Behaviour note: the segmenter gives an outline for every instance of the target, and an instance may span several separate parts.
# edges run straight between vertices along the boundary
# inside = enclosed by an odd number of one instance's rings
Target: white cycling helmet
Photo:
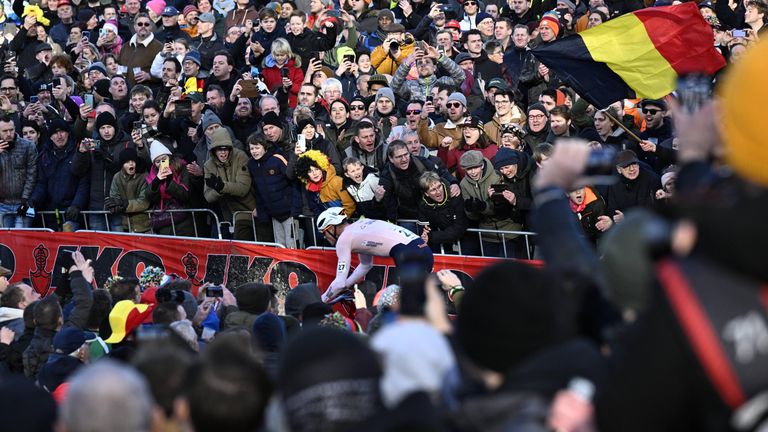
[[[321,213],[317,220],[317,224],[318,230],[322,232],[330,226],[337,225],[345,221],[347,217],[344,212],[344,207],[332,207],[327,209]]]

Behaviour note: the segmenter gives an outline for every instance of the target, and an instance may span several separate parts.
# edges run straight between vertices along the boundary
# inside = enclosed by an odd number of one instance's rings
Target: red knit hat
[[[545,25],[549,27],[554,33],[556,38],[560,34],[560,23],[556,15],[550,14],[545,14],[540,21],[539,26]]]

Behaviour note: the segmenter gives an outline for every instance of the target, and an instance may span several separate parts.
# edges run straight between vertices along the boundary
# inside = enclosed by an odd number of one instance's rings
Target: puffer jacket
[[[118,130],[112,140],[106,141],[98,137],[94,139],[100,139],[100,146],[97,150],[84,152],[76,151],[73,158],[72,169],[73,175],[89,177],[90,186],[88,210],[104,210],[104,198],[109,195],[113,178],[122,168],[119,162],[119,153],[128,148],[135,148],[133,141],[122,131]]]
[[[24,374],[27,378],[34,379],[42,367],[47,361],[49,356],[53,353],[53,339],[57,331],[43,328],[35,328],[33,337],[29,345],[22,355],[24,370]]]
[[[397,69],[391,83],[391,87],[396,94],[406,100],[420,100],[424,101],[428,95],[431,95],[431,89],[439,84],[443,84],[455,87],[461,86],[465,79],[465,72],[452,60],[446,56],[441,56],[438,61],[438,66],[447,71],[449,75],[438,77],[434,74],[428,77],[409,80],[408,77],[412,65],[403,63]]]
[[[305,184],[304,190],[308,206],[314,216],[318,216],[324,210],[331,207],[344,207],[345,213],[351,215],[355,213],[356,207],[356,203],[349,194],[343,187],[343,179],[337,175],[333,165],[329,165],[325,173],[325,178],[322,184],[319,192],[310,191]]]
[[[144,233],[150,231],[149,217],[144,211],[149,208],[149,202],[146,197],[148,188],[144,173],[136,173],[131,177],[122,172],[118,172],[113,178],[110,190],[109,196],[114,197],[119,197],[127,203],[123,224],[126,228],[130,226],[131,232]]]
[[[381,74],[387,74],[391,75],[395,73],[404,60],[414,52],[415,47],[415,43],[405,45],[401,45],[398,58],[393,58],[390,54],[388,48],[381,45],[377,46],[371,53],[371,62],[373,67]]]
[[[532,179],[535,172],[535,163],[533,159],[524,152],[520,152],[520,161],[516,175],[511,179],[501,175],[501,183],[505,184],[509,190],[515,194],[515,205],[513,206],[503,198],[495,201],[496,214],[500,217],[508,218],[522,226],[527,224],[529,213],[533,206],[533,199],[531,189]]]
[[[300,212],[300,204],[297,204],[298,194],[295,182],[290,181],[287,175],[287,162],[284,157],[274,150],[268,151],[260,160],[250,159],[247,164],[248,170],[250,174],[254,192],[259,222],[266,222],[272,218],[282,221],[292,216],[297,216]]]
[[[88,177],[73,174],[71,168],[76,150],[74,141],[70,138],[66,146],[62,149],[55,149],[49,138],[44,144],[38,162],[38,176],[36,185],[31,198],[39,210],[52,210],[56,209],[65,210],[70,206],[75,206],[81,209],[86,209],[88,202],[89,186]]]
[[[13,145],[9,150],[0,153],[0,203],[7,204],[20,204],[22,200],[28,200],[32,194],[37,180],[37,168],[38,156],[34,143],[17,136]]]
[[[480,229],[512,231],[510,230],[519,230],[521,226],[508,218],[499,217],[496,212],[495,206],[488,195],[488,188],[492,185],[502,183],[501,177],[495,171],[490,161],[484,158],[483,174],[477,182],[466,176],[462,179],[460,186],[462,193],[462,197],[465,201],[465,207],[469,199],[478,199],[484,203],[484,209],[477,211],[464,209],[469,220],[477,222]],[[490,234],[482,234],[483,240],[495,243],[501,242],[501,236],[497,234]],[[508,235],[506,238],[511,239]]]
[[[217,144],[217,147],[227,146],[231,148],[228,162],[220,162],[216,157],[213,149],[209,147],[211,155],[204,165],[204,177],[219,176],[224,182],[224,187],[220,193],[210,187],[206,184],[204,188],[205,199],[210,203],[218,203],[221,214],[225,220],[231,220],[234,212],[251,212],[256,206],[256,202],[251,185],[251,177],[247,167],[250,158],[242,151],[233,147],[231,142]],[[237,220],[251,221],[251,213],[242,213],[237,215]]]

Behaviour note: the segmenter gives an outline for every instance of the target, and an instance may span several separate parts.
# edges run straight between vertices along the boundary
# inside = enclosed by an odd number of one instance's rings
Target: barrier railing
[[[237,211],[233,213],[231,221],[225,221],[221,222],[222,226],[226,225],[230,227],[234,228],[236,223],[241,216],[240,215],[246,214],[250,219],[253,238],[258,242],[257,218],[253,216],[251,211]],[[303,248],[303,239],[301,235],[302,229],[298,227],[296,221],[304,216],[300,216],[294,219],[294,222],[291,226],[291,236],[295,241],[297,248]],[[273,238],[276,238],[275,234],[273,229]],[[288,247],[288,245],[281,245],[284,247]],[[274,242],[277,244],[282,244],[280,243]]]
[[[202,237],[200,234],[196,214],[203,214],[212,219],[211,225],[215,232],[215,238],[222,239],[220,227],[219,219],[215,212],[209,209],[170,209],[166,210],[147,210],[143,212],[149,216],[154,213],[161,213],[165,212],[172,213],[189,213],[192,220],[194,231],[194,236],[198,238]],[[103,216],[107,229],[98,231],[115,232],[123,232],[113,230],[109,219],[115,215],[107,211],[82,211],[79,213],[83,216],[84,226],[83,230],[90,231],[92,223],[89,216]],[[60,224],[60,220],[63,219],[63,213],[55,211],[36,211],[35,220],[41,221],[43,228],[48,228],[51,217],[55,218],[56,224]],[[173,236],[177,236],[176,227],[177,223],[172,216],[170,219]],[[133,232],[130,216],[127,219],[128,226],[127,227],[128,232]],[[210,238],[210,233],[204,233],[206,238]],[[156,234],[152,229],[151,234]]]
[[[485,250],[485,245],[483,239],[483,235],[493,235],[500,236],[500,244],[502,245],[503,257],[509,258],[506,241],[508,237],[524,236],[527,258],[532,259],[529,236],[536,236],[536,232],[524,231],[514,231],[496,230],[473,228],[468,228],[466,232],[473,233],[477,233],[480,250],[480,256],[486,257]],[[413,219],[397,219],[397,224],[404,227],[417,226],[417,235],[421,235],[423,228],[423,222]],[[459,255],[465,255],[462,250],[461,240],[453,244]],[[442,244],[440,254],[446,253]]]

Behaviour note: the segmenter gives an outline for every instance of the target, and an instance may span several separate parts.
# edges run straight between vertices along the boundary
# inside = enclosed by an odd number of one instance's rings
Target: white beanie
[[[159,156],[166,155],[171,156],[172,154],[170,150],[166,146],[160,142],[156,140],[150,140],[150,158],[153,163]]]

